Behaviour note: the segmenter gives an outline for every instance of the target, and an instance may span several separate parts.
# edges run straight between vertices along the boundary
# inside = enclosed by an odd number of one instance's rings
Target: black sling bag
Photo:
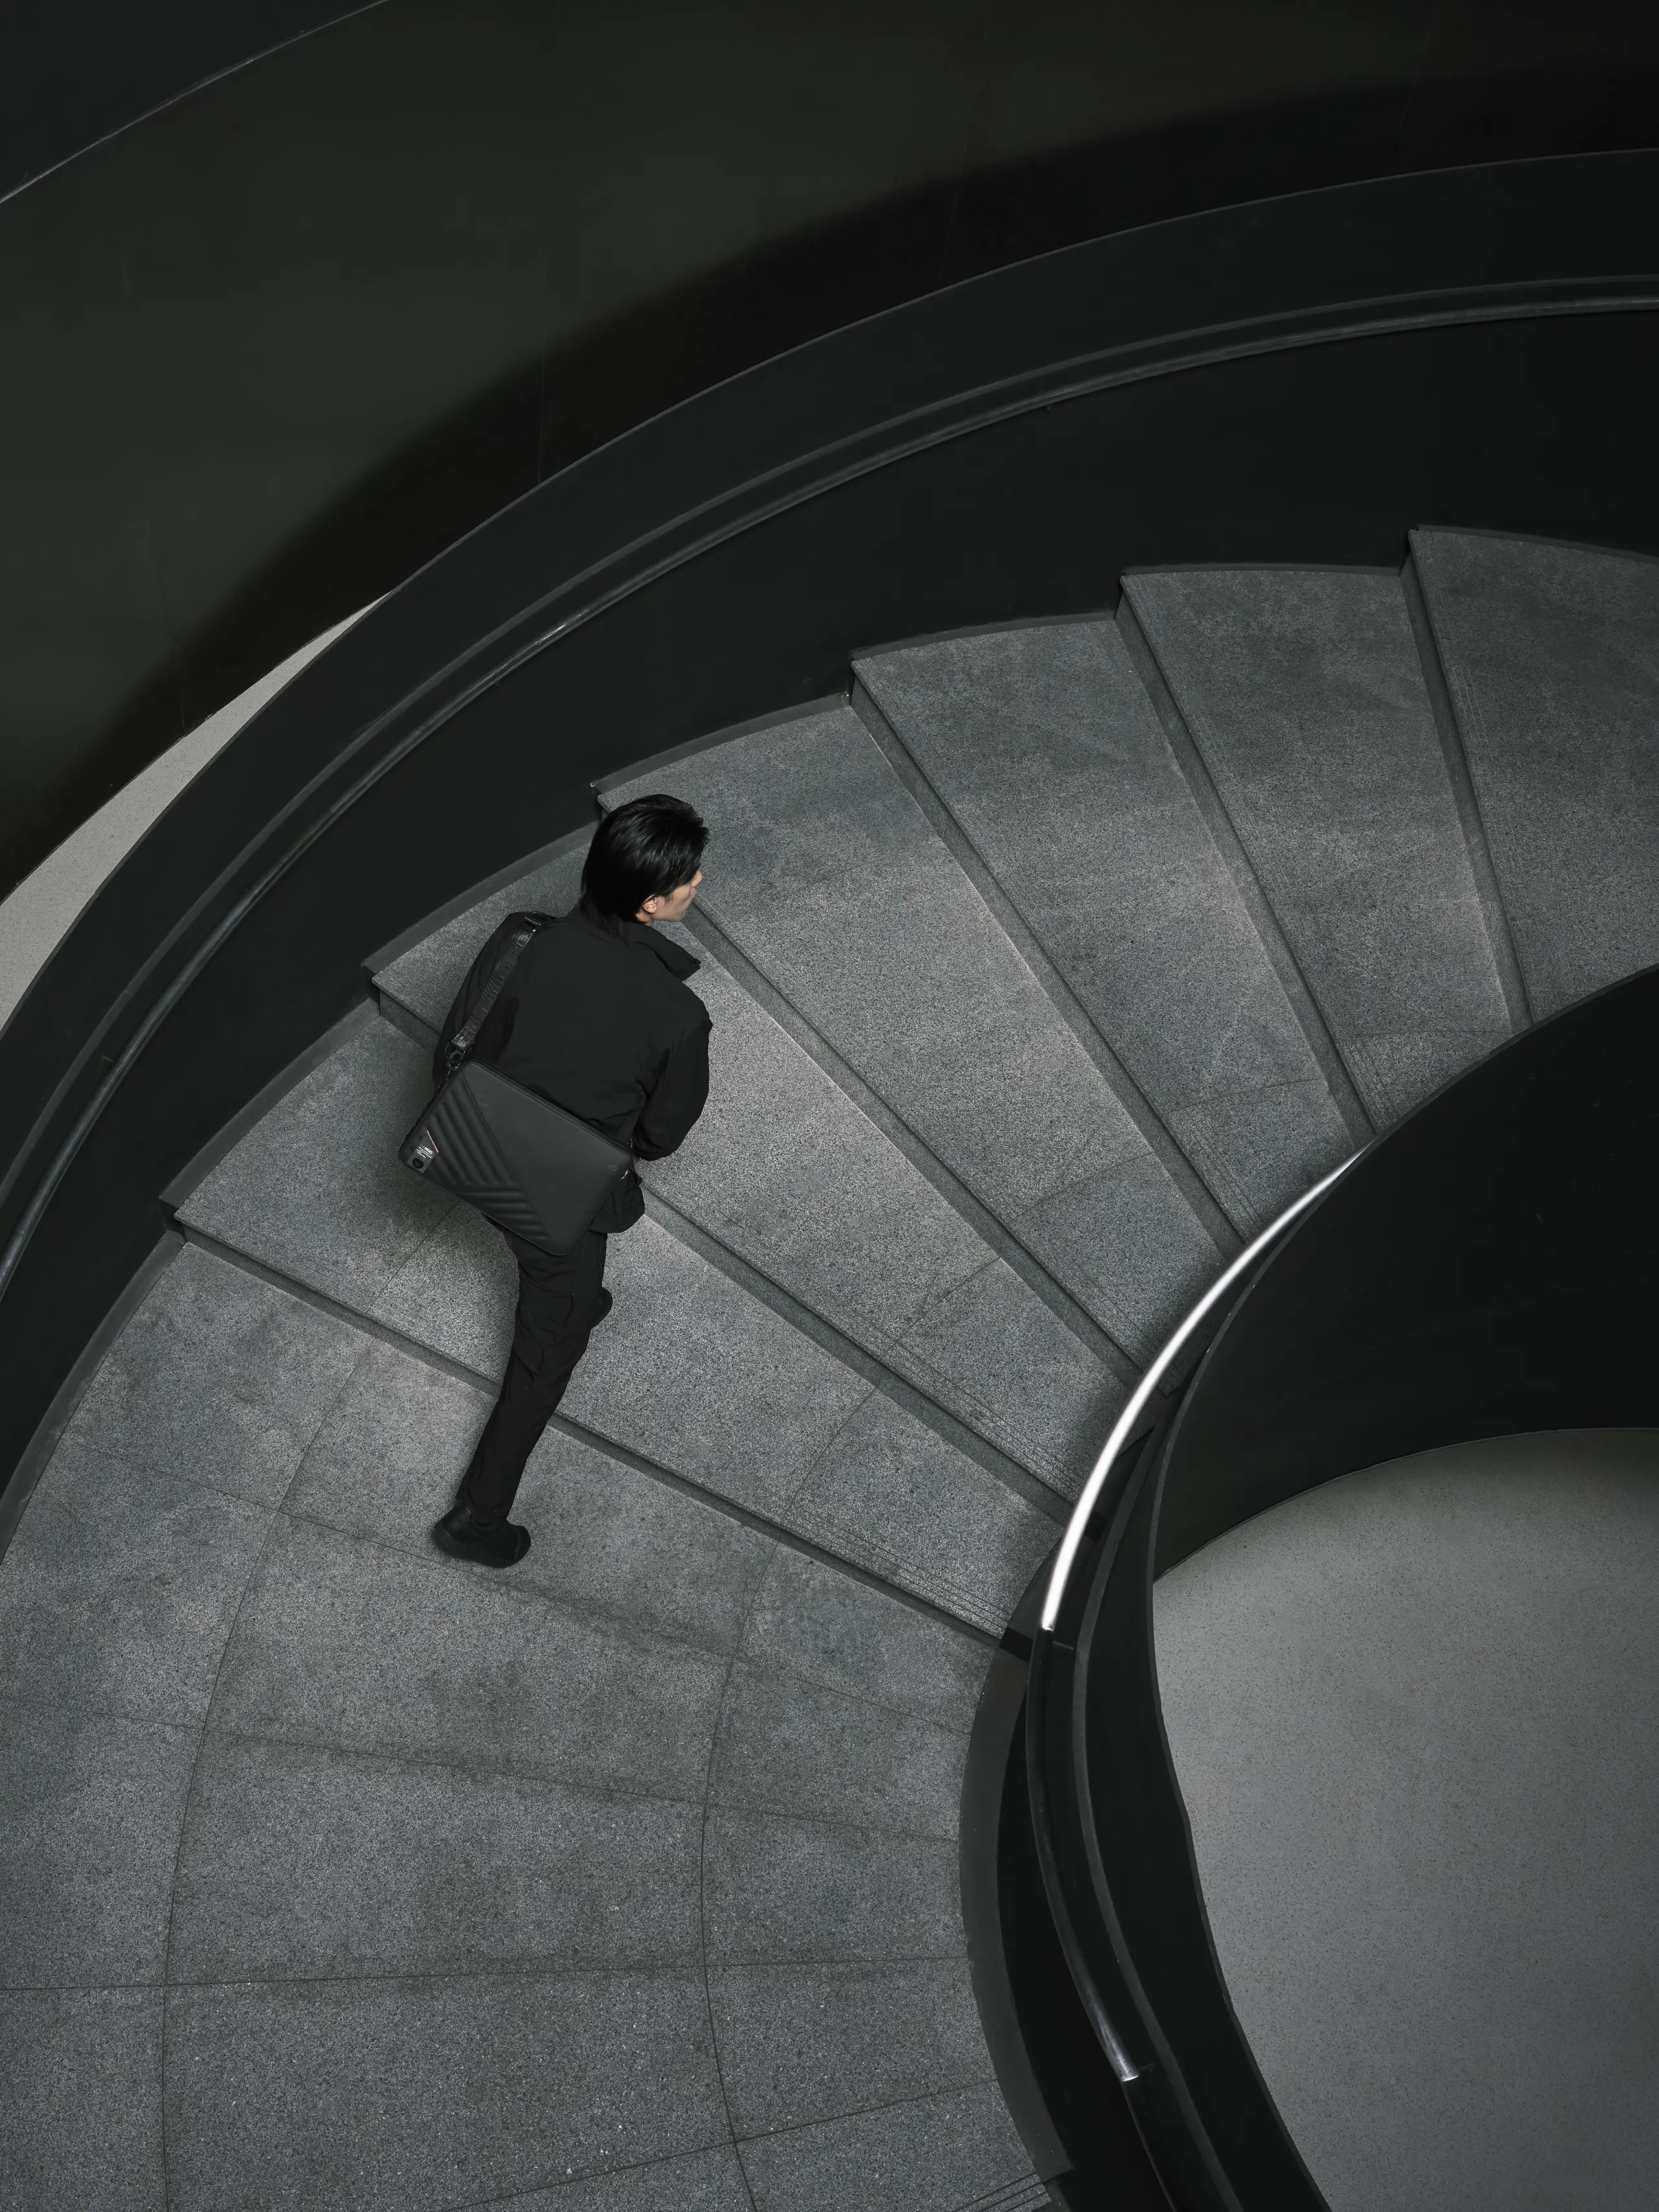
[[[515,927],[470,1016],[446,1048],[447,1079],[398,1149],[403,1164],[475,1206],[498,1225],[555,1255],[573,1250],[608,1197],[623,1182],[632,1164],[631,1152],[546,1098],[471,1059],[472,1046],[524,949],[552,916],[525,914],[512,917]]]

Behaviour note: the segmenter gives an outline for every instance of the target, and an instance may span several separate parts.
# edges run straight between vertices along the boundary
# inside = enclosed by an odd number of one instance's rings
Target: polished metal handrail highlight
[[[1359,1156],[1357,1152],[1292,1203],[1237,1257],[1190,1311],[1147,1370],[1116,1421],[1080,1495],[1057,1552],[1040,1620],[1040,1632],[1051,1633],[1058,1619],[1068,1577],[1102,1492],[1125,1443],[1170,1366],[1217,1303],[1291,1223],[1312,1205],[1345,1174]]]

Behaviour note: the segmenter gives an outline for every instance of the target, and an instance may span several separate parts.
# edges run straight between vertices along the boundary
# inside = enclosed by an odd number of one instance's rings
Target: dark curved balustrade
[[[1659,970],[1649,969],[1532,1030],[1458,1080],[1374,1145],[1273,1248],[1230,1308],[1186,1391],[1167,1401],[1158,1430],[1115,1467],[1070,1577],[1053,1633],[1035,1637],[1027,1725],[1037,1855],[1065,1948],[1094,2027],[1098,2094],[1119,2083],[1171,2196],[1182,2206],[1319,2207],[1323,2202],[1282,2125],[1234,2016],[1212,1945],[1160,1712],[1151,1621],[1153,1577],[1237,1523],[1322,1481],[1439,1444],[1541,1430],[1659,1425],[1659,1368],[1650,1352],[1659,1310]],[[1086,2192],[1092,2142],[1086,2119],[1068,2143]]]

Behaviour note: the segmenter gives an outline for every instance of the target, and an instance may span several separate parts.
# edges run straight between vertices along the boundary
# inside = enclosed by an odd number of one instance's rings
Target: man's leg
[[[513,1346],[498,1398],[460,1486],[458,1498],[481,1528],[494,1528],[507,1520],[526,1462],[586,1348],[591,1330],[610,1309],[610,1300],[603,1287],[606,1239],[601,1232],[590,1231],[568,1255],[553,1255],[509,1235],[520,1267],[520,1291]]]

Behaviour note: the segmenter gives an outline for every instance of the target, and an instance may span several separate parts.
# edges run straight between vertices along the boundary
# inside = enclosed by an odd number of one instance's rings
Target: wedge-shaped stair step
[[[716,833],[704,902],[710,921],[925,1148],[1126,1352],[1145,1358],[1215,1266],[1218,1249],[1164,1165],[861,723],[843,708],[817,714],[715,747],[674,764],[674,788],[703,811]]]
[[[858,672],[880,714],[1239,1231],[1258,1227],[1352,1148],[1314,1053],[1188,786],[1115,624],[1042,625],[907,647],[860,662]]]
[[[977,1625],[999,1630],[1055,1534],[1055,1519],[655,1223],[647,1220],[611,1243],[608,1279],[617,1300],[567,1395],[562,1413],[609,1442]],[[515,1274],[504,1242],[471,1207],[447,1203],[397,1164],[395,1143],[419,1105],[427,1076],[421,1048],[384,1023],[372,1019],[276,1104],[179,1209],[185,1226],[491,1380],[505,1364]]]
[[[1181,571],[1127,577],[1123,588],[1236,832],[1372,1119],[1385,1127],[1507,1037],[1511,1024],[1400,580],[1372,571],[1254,569]]]
[[[1540,1018],[1659,959],[1659,562],[1555,544],[1430,529],[1413,533],[1413,553],[1534,1017]]]
[[[709,1107],[679,1154],[646,1169],[646,1182],[704,1233],[838,1332],[1057,1489],[1073,1495],[1123,1395],[1123,1383],[975,1231],[874,1123],[700,944],[682,937],[704,963],[691,984],[709,1006],[714,1026]],[[575,897],[580,854],[527,877],[407,952],[375,978],[383,1001],[428,1026],[441,1023],[472,957],[502,915],[520,906],[564,911]]]

